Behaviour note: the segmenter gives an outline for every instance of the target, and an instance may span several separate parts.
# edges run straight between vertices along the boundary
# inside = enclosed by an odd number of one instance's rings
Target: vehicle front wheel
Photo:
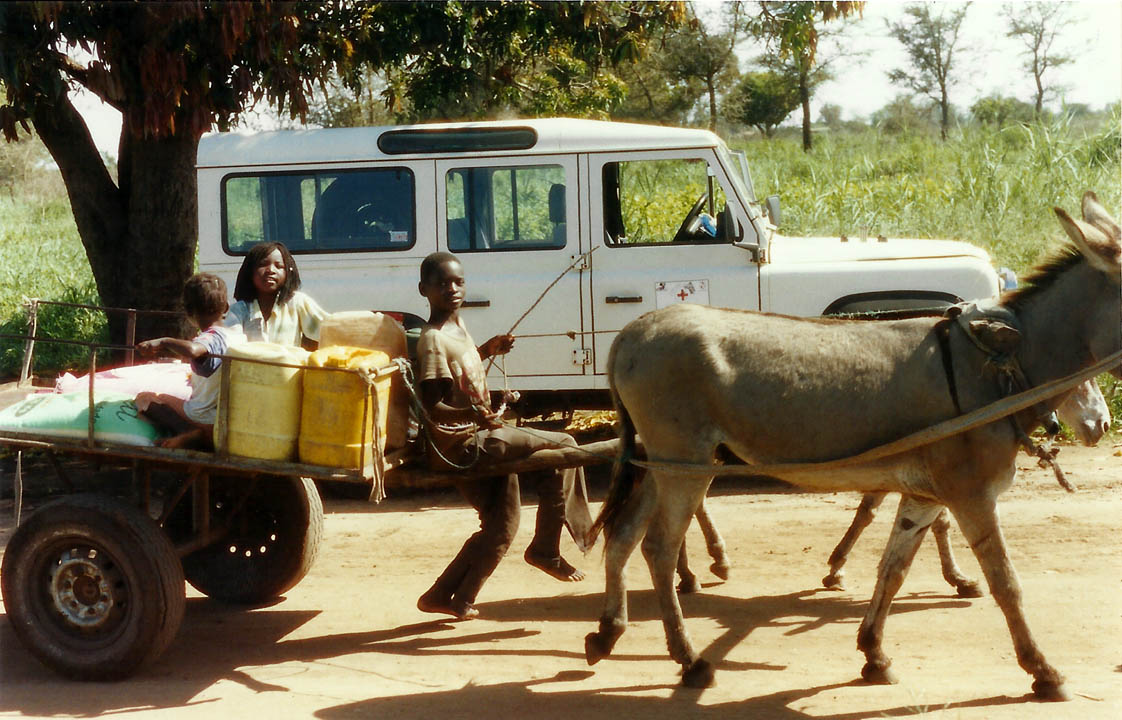
[[[171,542],[154,521],[138,509],[105,495],[79,495],[59,499],[42,507],[17,529],[6,547],[0,579],[5,607],[17,638],[44,664],[65,676],[86,680],[117,680],[127,677],[143,664],[160,656],[175,636],[184,614],[185,590],[182,568]]]

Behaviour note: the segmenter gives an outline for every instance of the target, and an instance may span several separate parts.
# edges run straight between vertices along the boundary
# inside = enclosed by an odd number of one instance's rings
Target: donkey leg
[[[596,632],[586,635],[585,642],[586,661],[591,666],[610,654],[615,644],[626,628],[628,620],[627,595],[624,571],[628,560],[646,530],[653,511],[656,498],[654,484],[648,479],[639,484],[634,494],[625,505],[616,529],[605,540],[605,607]]]
[[[842,538],[829,557],[830,573],[822,579],[823,587],[830,589],[844,589],[843,578],[844,574],[843,567],[852,548],[863,531],[874,519],[878,508],[885,498],[886,493],[865,493],[863,497],[851,524]]]
[[[1022,592],[1016,572],[1009,557],[999,522],[996,504],[992,499],[973,499],[951,508],[983,571],[991,594],[1005,616],[1020,667],[1034,677],[1032,688],[1035,695],[1042,700],[1057,701],[1070,699],[1061,673],[1049,664],[1031,634],[1024,613],[1022,602]]]
[[[685,539],[679,550],[676,569],[679,577],[679,582],[677,586],[677,591],[681,594],[691,594],[700,591],[700,585],[695,574],[690,569],[688,563],[688,557]]]
[[[897,681],[890,669],[891,661],[883,651],[882,644],[884,627],[892,601],[902,584],[917,550],[928,528],[942,509],[940,505],[909,496],[903,496],[901,500],[890,536],[879,565],[877,583],[868,609],[859,629],[857,647],[865,654],[866,663],[861,672],[863,679],[871,683],[892,684]]]
[[[683,686],[702,688],[713,685],[714,673],[712,666],[696,653],[686,631],[680,605],[673,586],[675,562],[690,520],[708,488],[708,480],[700,483],[693,479],[672,478],[673,488],[667,488],[666,478],[651,474],[659,488],[656,507],[640,547],[649,567],[655,593],[659,600],[668,647],[671,657],[683,667]]]
[[[715,525],[708,511],[706,498],[703,498],[695,514],[699,526],[705,538],[708,552],[713,561],[709,568],[712,573],[720,579],[725,580],[729,579],[730,564],[723,539],[719,531]]]
[[[983,597],[983,593],[978,582],[964,575],[957,565],[949,539],[950,522],[948,510],[944,509],[935,520],[932,525],[932,529],[937,545],[943,577],[948,583],[956,588],[958,597],[969,598]]]

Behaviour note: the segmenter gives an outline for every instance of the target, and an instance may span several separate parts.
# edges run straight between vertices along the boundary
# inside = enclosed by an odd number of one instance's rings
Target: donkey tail
[[[594,544],[602,529],[608,538],[613,534],[625,505],[639,479],[638,468],[630,462],[636,455],[636,430],[614,387],[611,393],[619,424],[617,430],[620,440],[619,451],[613,465],[607,496],[598,515],[587,534],[586,546],[590,547]]]

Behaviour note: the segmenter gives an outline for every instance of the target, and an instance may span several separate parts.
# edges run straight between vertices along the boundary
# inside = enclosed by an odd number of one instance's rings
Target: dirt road
[[[1059,705],[1032,702],[1029,677],[1017,666],[1004,620],[991,598],[959,600],[941,579],[933,543],[921,549],[887,624],[886,647],[901,681],[895,686],[868,686],[858,679],[863,658],[855,649],[856,631],[875,581],[875,568],[894,511],[891,500],[856,549],[848,567],[848,590],[820,590],[826,557],[852,517],[858,498],[848,495],[807,496],[736,482],[715,485],[712,512],[730,547],[735,575],[724,584],[709,576],[701,535],[693,529],[687,539],[705,588],[682,602],[694,642],[718,668],[716,688],[689,691],[677,685],[677,667],[668,657],[646,567],[637,556],[628,568],[633,616],[614,656],[590,668],[583,657],[583,636],[594,629],[602,604],[603,574],[599,548],[582,559],[568,540],[562,549],[590,575],[582,584],[560,584],[526,565],[520,556],[532,532],[534,506],[526,504],[520,537],[479,598],[480,620],[448,623],[415,610],[414,603],[476,525],[473,514],[453,493],[413,494],[374,506],[355,501],[328,501],[323,551],[309,577],[273,606],[245,610],[219,605],[189,590],[186,618],[175,642],[162,658],[128,681],[110,684],[69,683],[54,676],[20,648],[5,618],[0,621],[0,716],[65,716],[321,718],[643,718],[719,717],[758,718],[1081,718],[1122,718],[1122,545],[1122,447],[1116,440],[1092,449],[1065,446],[1059,459],[1080,492],[1071,496],[1022,456],[1022,474],[1001,507],[1006,536],[1022,581],[1030,624],[1051,662],[1067,675],[1074,699]],[[955,547],[965,572],[978,576],[978,567],[956,531]],[[10,523],[9,506],[0,506],[0,522]]]

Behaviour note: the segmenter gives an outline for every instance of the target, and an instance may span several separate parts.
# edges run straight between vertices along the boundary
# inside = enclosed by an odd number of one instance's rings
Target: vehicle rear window
[[[242,254],[258,242],[283,242],[293,253],[407,250],[416,242],[415,183],[413,173],[405,166],[370,170],[233,175],[224,179],[222,187],[222,216],[223,248],[231,254]]]
[[[566,212],[567,202],[564,168],[559,165],[533,166],[469,167],[450,170],[445,177],[446,194],[448,247],[453,252],[490,251],[561,248],[565,247],[567,234]]]

